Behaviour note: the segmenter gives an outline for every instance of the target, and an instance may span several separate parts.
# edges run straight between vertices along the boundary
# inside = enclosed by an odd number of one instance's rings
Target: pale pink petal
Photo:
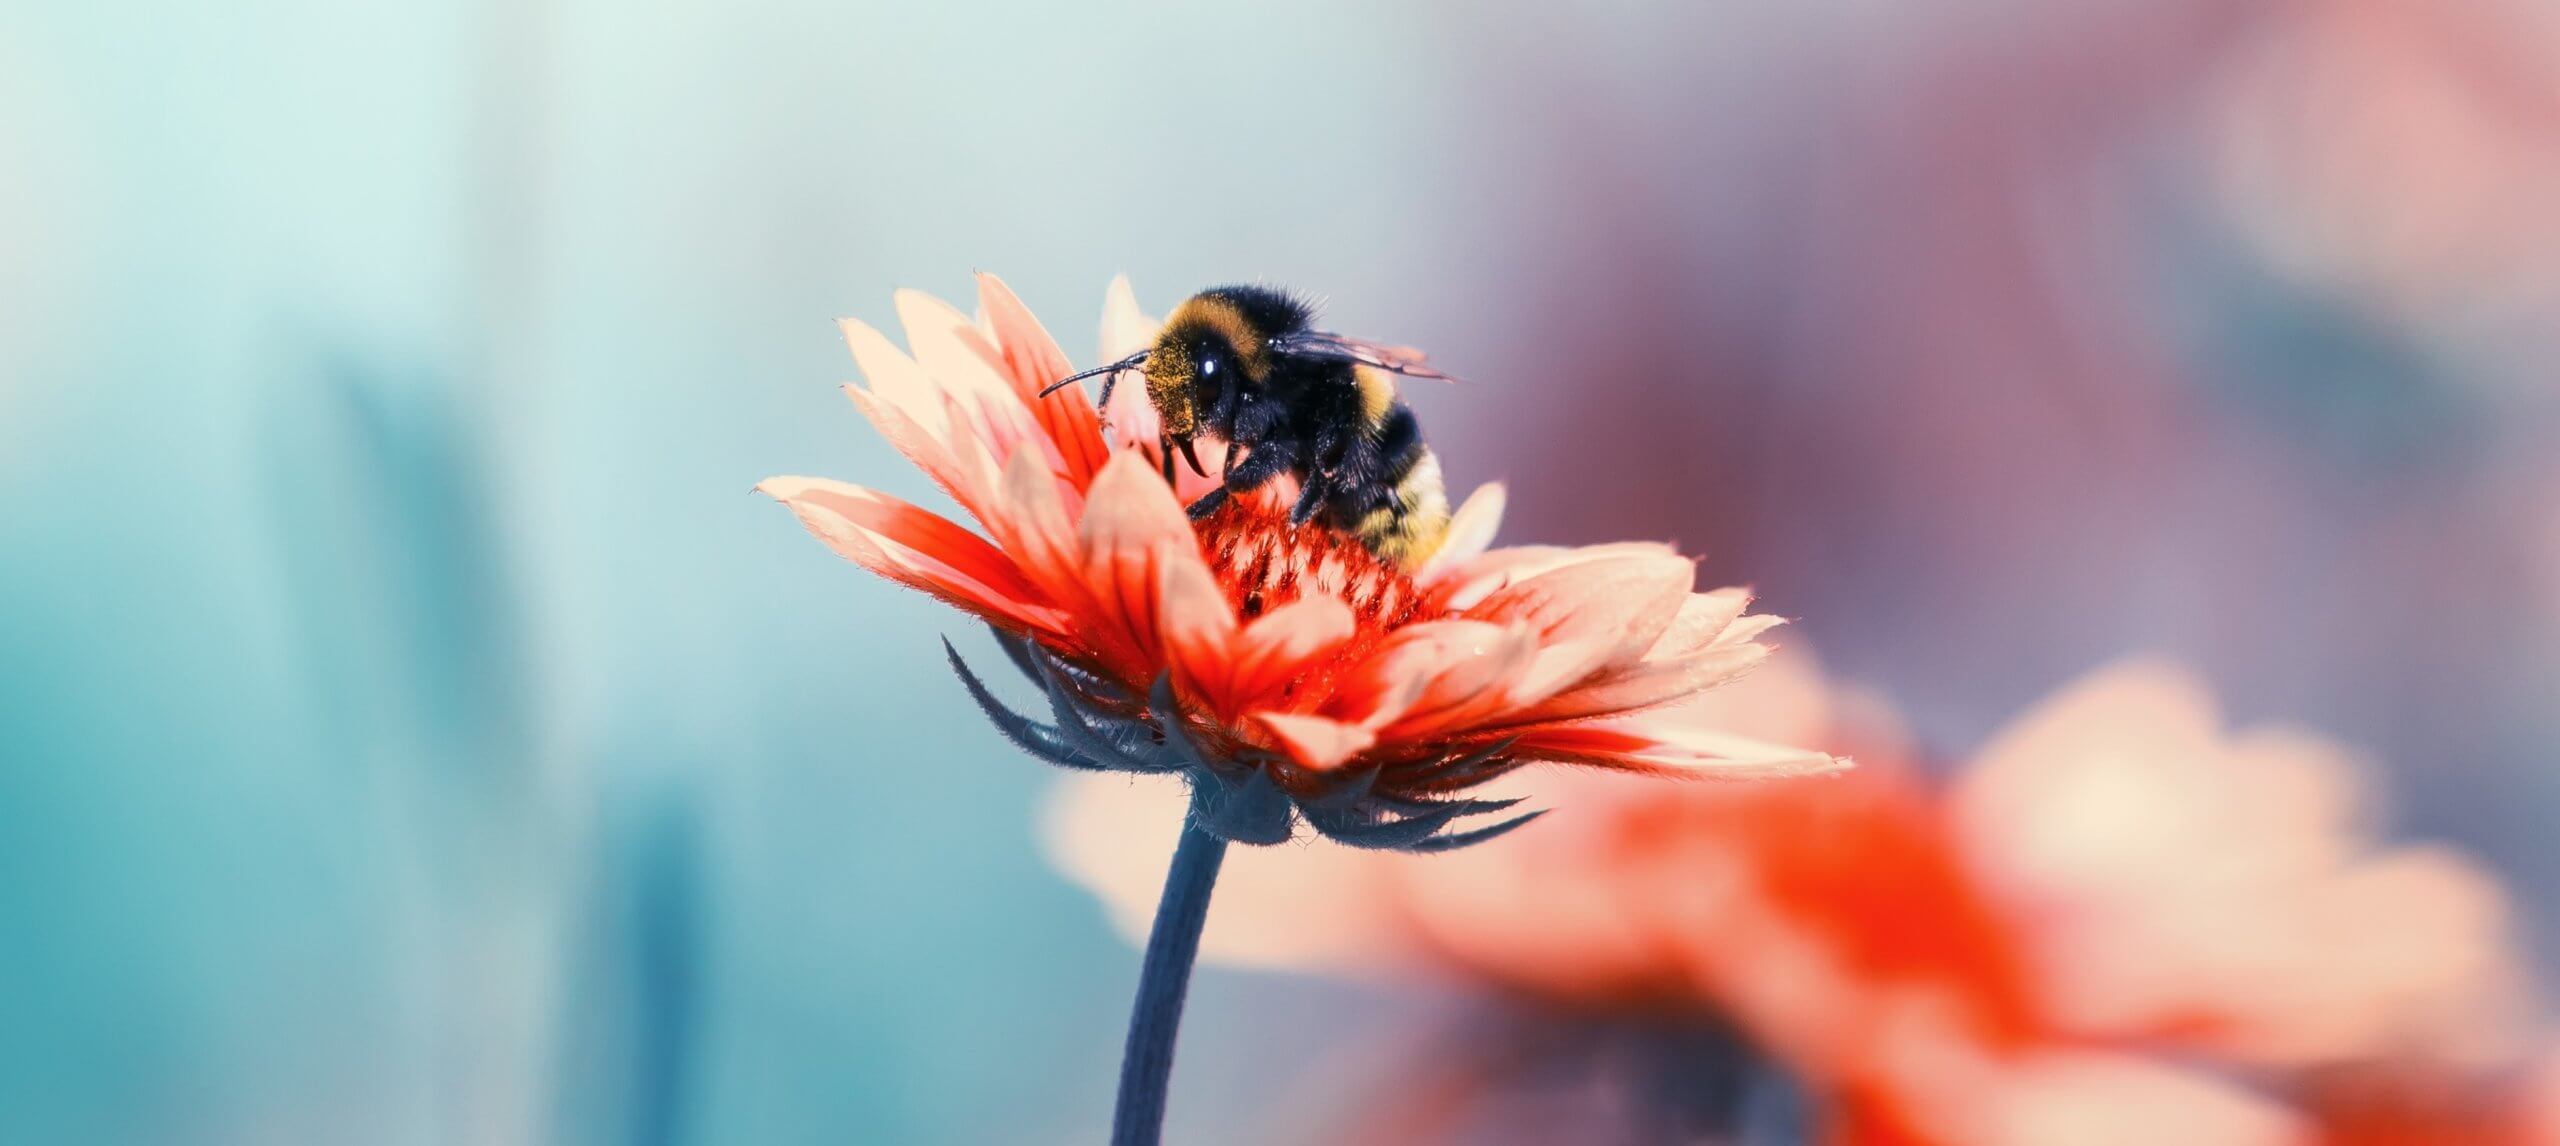
[[[1581,685],[1612,666],[1618,659],[1621,651],[1618,643],[1604,638],[1540,646],[1529,666],[1506,692],[1504,708],[1514,711],[1525,711],[1568,689]]]
[[[1627,542],[1578,547],[1520,546],[1490,550],[1471,559],[1454,562],[1437,572],[1429,589],[1436,608],[1447,611],[1464,611],[1503,587],[1573,564],[1630,556],[1651,555],[1678,557],[1677,551],[1669,546],[1646,542]]]
[[[1417,585],[1429,586],[1447,572],[1479,557],[1488,549],[1499,528],[1507,500],[1505,487],[1499,483],[1486,483],[1472,492],[1453,514],[1440,544],[1413,574]]]
[[[1467,682],[1497,681],[1503,683],[1527,669],[1536,647],[1522,632],[1486,622],[1462,619],[1414,623],[1394,631],[1345,676],[1324,708],[1328,715],[1380,729],[1421,706],[1436,707],[1447,702]]]
[[[996,543],[1014,558],[1024,575],[1049,600],[1072,613],[1082,613],[1090,609],[1090,595],[1082,574],[1082,544],[1059,481],[1036,449],[1018,449],[1003,473],[999,513],[987,525]]]
[[[948,303],[917,290],[903,289],[895,293],[895,303],[916,361],[938,381],[958,423],[972,427],[994,457],[1009,458],[1017,450],[1032,445],[1062,475],[1075,478],[1059,446],[1003,373],[998,353],[986,334]]]
[[[1113,455],[1090,489],[1081,526],[1085,582],[1096,604],[1090,619],[1099,641],[1126,672],[1150,672],[1163,661],[1157,621],[1161,611],[1156,597],[1162,583],[1162,567],[1177,560],[1205,567],[1194,532],[1171,493],[1138,455],[1124,452]]]
[[[1368,728],[1319,716],[1265,711],[1253,714],[1253,718],[1270,730],[1286,752],[1298,763],[1310,769],[1324,771],[1338,767],[1375,744],[1378,737]]]
[[[1787,744],[1819,745],[1834,750],[1850,749],[1873,755],[1906,758],[1913,756],[1890,705],[1858,689],[1829,680],[1811,650],[1800,642],[1774,652],[1766,662],[1741,678],[1673,705],[1643,713],[1644,719],[1676,719],[1750,738]]]
[[[979,274],[980,301],[995,335],[998,357],[1020,400],[1035,412],[1065,463],[1065,471],[1079,487],[1087,486],[1103,465],[1109,452],[1100,432],[1096,413],[1082,393],[1069,387],[1042,397],[1043,389],[1075,372],[1069,359],[1033,314],[1003,282],[992,274]]]
[[[1160,566],[1158,627],[1162,634],[1168,663],[1179,683],[1221,719],[1230,718],[1238,706],[1235,671],[1238,624],[1234,609],[1206,567],[1198,562],[1172,561]]]
[[[1332,654],[1357,634],[1357,620],[1342,601],[1328,596],[1307,596],[1269,612],[1246,626],[1235,649],[1232,686],[1236,704],[1260,702],[1294,681],[1312,662]]]
[[[1494,626],[1491,634],[1481,636],[1461,630],[1462,622],[1449,622],[1438,630],[1450,639],[1407,646],[1405,660],[1418,675],[1420,686],[1406,703],[1391,712],[1383,707],[1368,716],[1369,725],[1381,729],[1382,738],[1421,740],[1462,730],[1508,710],[1511,696],[1535,662],[1540,647],[1534,633],[1520,626]],[[1428,647],[1428,659],[1410,655]]]
[[[1014,396],[1012,387],[1001,371],[993,344],[968,318],[949,303],[923,291],[905,287],[894,292],[893,301],[913,360],[936,380],[944,391],[977,402]]]
[[[1114,277],[1107,287],[1099,338],[1102,361],[1115,361],[1152,346],[1161,326],[1160,321],[1145,314],[1137,301],[1131,281],[1125,273]]]
[[[2210,695],[2193,675],[2163,663],[2134,663],[2100,671],[2037,708],[1996,739],[1954,786],[1954,826],[1979,879],[2024,920],[2048,1007],[2078,1031],[2134,1038],[2170,1030],[2221,1055],[2264,1065],[2296,1066],[2406,1054],[2487,1060],[2513,1052],[2525,994],[2505,898],[2493,880],[2457,856],[2411,848],[2375,851],[2361,817],[2358,764],[2334,745],[2299,733],[2223,734]]]
[[[880,332],[859,320],[839,319],[839,327],[868,387],[867,393],[880,403],[898,411],[933,440],[949,447],[960,428],[953,423],[945,386]]]
[[[1765,614],[1750,614],[1737,619],[1711,642],[1716,646],[1729,646],[1755,642],[1769,631],[1789,623],[1788,619],[1780,616]]]
[[[1818,751],[1753,739],[1683,722],[1631,718],[1555,726],[1532,731],[1519,738],[1517,749],[1524,754],[1560,761],[1646,772],[1708,776],[1729,779],[1759,779],[1830,772],[1851,767],[1851,761]]]
[[[1162,324],[1142,313],[1126,275],[1115,277],[1107,291],[1100,333],[1101,363],[1116,362],[1150,346]],[[1160,418],[1147,398],[1142,378],[1133,373],[1122,377],[1112,391],[1110,405],[1101,412],[1106,435],[1115,448],[1141,448],[1152,452],[1160,434]]]
[[[995,516],[991,509],[999,483],[994,465],[973,433],[964,435],[956,442],[938,438],[901,408],[861,388],[849,385],[843,388],[845,394],[893,447],[921,469],[951,498],[983,524],[991,524]]]
[[[1586,719],[1642,710],[1687,699],[1694,694],[1737,680],[1764,661],[1772,651],[1766,646],[1747,643],[1736,645],[1714,645],[1702,651],[1668,661],[1647,661],[1614,670],[1564,690],[1507,718],[1510,723],[1533,724]]]
[[[1019,630],[1056,631],[1062,621],[1002,551],[967,530],[932,513],[862,487],[820,479],[777,476],[756,487],[786,505],[811,532],[843,556],[884,577],[921,590],[982,617]]]
[[[1631,660],[1653,645],[1689,600],[1695,567],[1685,558],[1659,554],[1638,554],[1575,563],[1505,586],[1465,612],[1469,618],[1528,627],[1544,643],[1604,641]]]
[[[1677,616],[1648,653],[1649,658],[1672,658],[1694,653],[1717,641],[1744,613],[1754,596],[1748,588],[1726,587],[1691,595],[1682,605]]]

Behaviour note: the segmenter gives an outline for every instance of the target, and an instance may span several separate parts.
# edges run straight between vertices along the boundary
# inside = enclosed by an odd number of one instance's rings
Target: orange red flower
[[[1439,847],[1483,838],[1522,819],[1464,833],[1444,831],[1454,820],[1510,806],[1460,794],[1529,762],[1557,762],[1628,772],[1739,776],[1819,771],[1839,766],[1830,756],[1747,741],[1678,716],[1677,705],[1753,669],[1770,651],[1760,638],[1778,619],[1749,613],[1746,590],[1693,591],[1693,562],[1661,544],[1491,548],[1503,498],[1492,486],[1467,499],[1439,550],[1407,565],[1388,564],[1345,537],[1286,521],[1287,483],[1233,503],[1196,525],[1183,510],[1215,480],[1184,472],[1158,453],[1154,413],[1134,386],[1097,414],[1079,386],[1040,394],[1074,370],[1053,339],[1000,281],[981,275],[978,319],[914,291],[897,296],[908,349],[849,319],[844,333],[869,386],[847,391],[871,422],[975,520],[984,534],[870,488],[824,479],[778,476],[759,485],[844,557],[985,620],[1052,703],[1050,723],[1007,712],[954,656],[966,684],[1007,734],[1033,753],[1072,767],[1186,773],[1194,780],[1196,818],[1225,838],[1264,843],[1286,838],[1299,815],[1335,839],[1384,847]],[[1114,284],[1102,328],[1106,360],[1146,344],[1154,331],[1123,282]]]

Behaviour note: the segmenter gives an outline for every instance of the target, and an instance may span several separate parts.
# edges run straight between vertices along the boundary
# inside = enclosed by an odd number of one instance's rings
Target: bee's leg
[[[1328,475],[1320,470],[1309,473],[1290,515],[1290,521],[1293,526],[1302,525],[1312,518],[1327,498],[1330,483]]]
[[[1162,464],[1162,475],[1168,485],[1176,485],[1176,477],[1174,453],[1169,436],[1159,435],[1159,453]]]
[[[1337,471],[1342,464],[1349,444],[1349,438],[1338,425],[1324,424],[1318,428],[1309,445],[1308,455],[1311,460],[1310,470]]]
[[[1195,520],[1214,512],[1232,494],[1246,493],[1259,487],[1286,467],[1290,455],[1285,451],[1265,445],[1252,447],[1240,463],[1234,460],[1240,447],[1230,444],[1219,488],[1192,505],[1188,511]]]
[[[1231,439],[1236,435],[1236,423],[1242,395],[1242,387],[1238,385],[1228,385],[1224,389],[1213,415],[1216,427],[1221,434]]]
[[[1228,465],[1221,476],[1224,489],[1237,493],[1243,493],[1259,487],[1288,466],[1290,454],[1286,451],[1267,445],[1254,445],[1241,463],[1233,462],[1235,446],[1231,445]]]

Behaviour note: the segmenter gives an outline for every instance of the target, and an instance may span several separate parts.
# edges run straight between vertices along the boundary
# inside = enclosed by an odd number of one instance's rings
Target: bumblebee
[[[1152,346],[1126,358],[1058,381],[1050,391],[1086,377],[1104,376],[1103,404],[1124,372],[1139,371],[1162,424],[1162,458],[1170,480],[1176,454],[1205,477],[1192,442],[1205,433],[1229,444],[1220,487],[1188,507],[1195,520],[1284,473],[1301,485],[1290,516],[1294,525],[1313,521],[1355,537],[1383,560],[1406,568],[1418,564],[1439,545],[1451,520],[1439,463],[1423,442],[1415,415],[1396,393],[1395,376],[1449,380],[1417,352],[1312,329],[1312,307],[1282,291],[1250,285],[1218,287],[1195,294],[1170,315]]]

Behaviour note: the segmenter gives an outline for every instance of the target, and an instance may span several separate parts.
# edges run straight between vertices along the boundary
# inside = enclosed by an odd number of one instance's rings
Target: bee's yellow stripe
[[[1395,403],[1396,391],[1391,375],[1386,371],[1364,365],[1354,366],[1354,375],[1361,399],[1362,428],[1374,435],[1381,427]]]
[[[1417,566],[1435,551],[1446,535],[1451,516],[1438,459],[1425,448],[1394,487],[1405,508],[1401,515],[1388,508],[1375,511],[1357,525],[1355,531],[1369,548],[1386,561],[1407,568]]]

